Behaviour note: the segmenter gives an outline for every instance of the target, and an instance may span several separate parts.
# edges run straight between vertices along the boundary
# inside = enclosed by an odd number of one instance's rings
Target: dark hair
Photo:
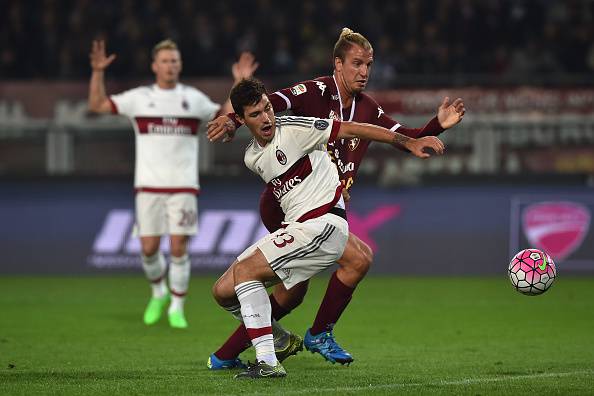
[[[230,99],[235,113],[243,118],[244,116],[244,107],[257,104],[261,99],[263,94],[267,94],[265,88],[262,82],[255,78],[251,77],[251,78],[241,80],[238,84],[233,87],[230,94]]]

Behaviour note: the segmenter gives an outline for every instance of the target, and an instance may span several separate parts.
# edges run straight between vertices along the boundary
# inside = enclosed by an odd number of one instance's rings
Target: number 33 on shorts
[[[291,235],[285,231],[283,231],[277,235],[276,236],[273,240],[273,242],[278,248],[282,248],[288,244],[294,242],[295,238]]]

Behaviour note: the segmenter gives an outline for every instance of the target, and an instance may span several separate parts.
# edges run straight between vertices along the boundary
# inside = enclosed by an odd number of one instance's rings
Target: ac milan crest
[[[360,142],[360,139],[356,137],[355,138],[351,138],[348,142],[348,147],[351,151],[355,151],[358,146]]]
[[[525,234],[528,240],[532,245],[543,249],[556,259],[561,260],[568,256],[579,248],[589,229],[591,215],[589,209],[582,205],[572,202],[541,202],[529,206],[524,209],[522,216],[522,223]]]
[[[287,162],[287,158],[285,154],[279,149],[277,149],[276,152],[276,157],[279,162],[281,165],[285,165]]]

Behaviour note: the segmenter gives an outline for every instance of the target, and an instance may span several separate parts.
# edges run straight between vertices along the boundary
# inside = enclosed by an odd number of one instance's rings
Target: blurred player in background
[[[287,374],[276,356],[272,330],[271,305],[264,284],[283,283],[288,290],[334,264],[343,254],[349,235],[341,183],[336,169],[326,151],[325,145],[338,139],[355,137],[382,142],[405,148],[420,158],[430,157],[423,149],[429,148],[439,154],[443,153],[443,143],[435,137],[410,138],[382,127],[366,124],[308,117],[275,117],[273,108],[260,81],[252,78],[242,81],[233,88],[230,95],[233,106],[241,122],[245,123],[254,137],[246,149],[244,161],[247,167],[262,178],[278,200],[285,215],[284,228],[267,235],[246,249],[214,285],[213,294],[218,303],[244,323],[249,337],[256,350],[256,362],[235,378],[258,378],[283,377]]]
[[[377,125],[410,137],[437,135],[461,121],[465,113],[463,101],[459,98],[451,103],[448,97],[443,99],[436,116],[422,128],[409,128],[386,115],[377,102],[363,92],[369,80],[373,61],[373,48],[364,36],[344,27],[334,48],[334,75],[305,81],[273,93],[269,97],[275,112],[290,110],[296,115],[329,118],[342,121],[356,121]],[[329,362],[350,363],[354,358],[336,342],[333,333],[333,328],[348,304],[357,285],[363,278],[371,265],[373,253],[370,247],[351,233],[344,253],[338,262],[339,267],[332,275],[325,294],[313,324],[304,337],[306,349],[321,354]],[[355,137],[340,139],[328,144],[328,149],[338,170],[345,200],[351,199],[349,192],[354,183],[357,171],[371,141]],[[250,345],[245,329],[241,325],[218,350],[209,357],[208,365],[211,369],[232,367],[241,363],[237,356]],[[308,283],[306,281],[288,291],[280,283],[270,297],[273,319],[278,321],[301,303],[307,290]],[[270,232],[279,228],[284,215],[270,189],[266,189],[261,196],[260,209],[263,222]],[[230,141],[239,125],[232,115],[219,117],[209,124],[208,136],[211,141],[221,140]],[[275,340],[277,351],[284,358],[300,350],[294,335],[286,332],[276,323],[275,330]]]
[[[197,196],[200,190],[198,178],[198,142],[197,135],[200,125],[212,119],[221,110],[224,115],[232,109],[228,99],[222,108],[197,89],[180,83],[179,78],[182,68],[181,55],[175,42],[167,39],[159,43],[152,50],[152,71],[155,75],[155,83],[108,97],[105,90],[104,71],[116,58],[115,54],[106,56],[104,41],[93,41],[90,57],[92,72],[90,81],[88,105],[90,112],[126,115],[132,121],[136,139],[135,177],[136,205],[136,224],[142,247],[142,265],[147,278],[151,282],[152,296],[144,312],[144,323],[150,325],[157,323],[169,302],[168,317],[170,325],[175,328],[184,328],[188,326],[184,313],[184,301],[189,285],[191,264],[187,252],[187,243],[190,236],[197,233]],[[235,84],[243,78],[251,76],[257,65],[250,54],[244,53],[232,68]],[[164,256],[159,250],[161,238],[165,233],[170,235],[171,262],[168,271]],[[166,282],[168,276],[169,289]]]

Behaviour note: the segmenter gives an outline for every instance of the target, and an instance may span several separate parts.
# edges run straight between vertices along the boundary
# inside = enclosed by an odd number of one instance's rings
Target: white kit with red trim
[[[125,115],[132,120],[136,138],[135,187],[137,191],[162,192],[188,192],[199,193],[198,169],[198,143],[197,134],[200,126],[214,118],[221,106],[213,102],[202,92],[192,87],[178,83],[174,89],[162,89],[155,85],[139,87],[110,97],[113,113]]]
[[[340,127],[340,121],[307,117],[276,117],[276,128],[273,140],[263,147],[254,139],[246,150],[244,161],[248,168],[262,177],[278,201],[284,213],[286,222],[301,221],[320,216],[326,213],[340,201],[342,188],[336,169],[325,148],[326,144],[335,140]]]

